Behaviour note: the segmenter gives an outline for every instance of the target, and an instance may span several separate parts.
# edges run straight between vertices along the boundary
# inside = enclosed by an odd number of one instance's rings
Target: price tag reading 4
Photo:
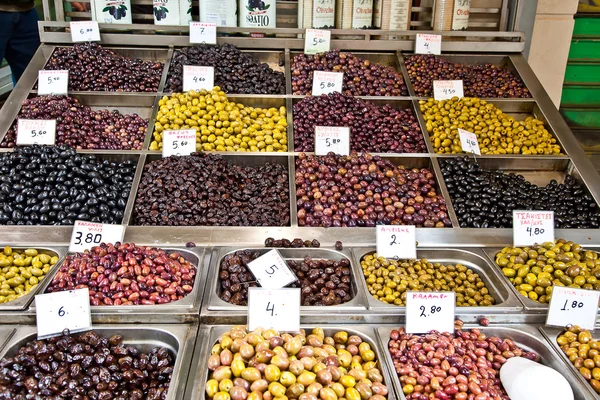
[[[40,70],[38,74],[38,95],[47,95],[51,94],[62,95],[66,95],[68,91],[68,70]]]
[[[594,330],[600,296],[600,291],[554,286],[552,292],[546,323],[546,325],[564,327],[568,325],[578,325],[585,329]]]
[[[477,154],[478,155],[482,155],[478,143],[477,136],[473,133],[459,128],[458,131],[461,143],[461,146],[464,152],[469,153]]]
[[[343,85],[343,73],[331,72],[318,71],[314,71],[313,78],[312,95],[317,96],[317,95],[326,94],[337,92],[341,93]]]
[[[455,309],[455,292],[414,292],[408,291],[406,298],[406,332],[412,334],[419,334],[426,333],[432,330],[436,330],[440,332],[454,332]]]
[[[118,225],[104,224],[85,221],[75,221],[69,247],[69,252],[81,252],[103,243],[112,243],[121,242],[123,239],[125,229],[123,225]]]
[[[283,259],[277,250],[272,250],[248,264],[248,266],[262,288],[277,289],[288,285],[297,280],[297,278]]]
[[[377,254],[382,257],[396,259],[417,259],[416,246],[416,241],[415,226],[409,225],[405,226],[379,225],[377,227],[376,236]]]
[[[55,142],[56,124],[56,120],[37,120],[19,119],[17,126],[17,145],[31,145],[35,144],[46,145],[53,145]]]
[[[417,34],[415,44],[415,54],[432,54],[439,55],[441,54],[441,50],[442,36],[434,34]]]
[[[444,100],[450,99],[454,97],[462,98],[464,95],[463,80],[433,80],[434,99],[439,101]]]
[[[192,66],[184,66],[184,72],[183,81],[184,79],[183,89],[184,91],[205,89],[209,91],[213,89],[214,85],[214,67]]]
[[[301,293],[299,288],[268,289],[252,287],[248,289],[248,327],[250,331],[260,327],[267,329],[272,328],[279,331],[288,332],[298,332],[300,328],[300,305]]]
[[[529,246],[537,243],[550,242],[554,241],[554,211],[523,211],[513,210],[513,242],[515,246]]]
[[[97,21],[71,21],[70,24],[71,34],[72,38],[72,42],[84,42],[99,41],[101,40],[100,35],[99,26]]]
[[[346,127],[337,127],[315,126],[315,151],[316,155],[325,155],[330,152],[333,152],[340,155],[349,155],[350,151],[350,128]]]
[[[196,43],[217,44],[217,30],[216,23],[198,22],[190,22],[190,43]]]
[[[192,129],[186,130],[169,130],[163,131],[163,144],[162,153],[163,157],[167,157],[175,155],[178,156],[186,156],[196,151],[196,131]]]
[[[331,32],[327,30],[310,29],[306,29],[305,36],[305,43],[304,54],[314,54],[326,52],[330,50],[331,36]]]
[[[89,289],[80,289],[60,292],[36,295],[35,299],[36,313],[37,335],[38,340],[61,335],[67,331],[71,333],[86,331],[92,329],[89,298]]]

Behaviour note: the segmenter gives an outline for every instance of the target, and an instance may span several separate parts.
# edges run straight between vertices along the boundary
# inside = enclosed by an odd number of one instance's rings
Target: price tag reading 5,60
[[[71,34],[72,38],[72,42],[82,42],[99,41],[101,40],[100,35],[99,26],[97,21],[71,21],[70,24]]]
[[[255,260],[249,263],[248,266],[262,288],[267,288],[274,289],[281,288],[295,282],[297,278],[283,259],[277,250],[271,250]]]
[[[600,291],[573,288],[558,286],[554,286],[552,292],[546,323],[546,325],[563,327],[569,325],[577,325],[585,329],[594,330],[600,296]]]
[[[455,307],[455,292],[414,292],[408,291],[406,298],[406,332],[412,334],[417,334],[426,333],[432,330],[436,330],[440,332],[454,332]]]
[[[196,132],[193,128],[188,130],[169,130],[163,131],[163,157],[168,157],[173,155],[182,156],[190,155],[192,153],[196,151]]]
[[[300,328],[300,305],[301,293],[299,288],[268,289],[252,287],[248,289],[248,327],[250,331],[260,327],[267,329],[272,328],[279,331],[288,332],[298,332]]]
[[[395,226],[397,225],[377,225],[376,238],[377,254],[382,257],[396,259],[417,259],[416,246],[416,239],[415,226],[411,225]]]
[[[198,91],[202,89],[209,91],[213,89],[214,85],[214,67],[196,66],[189,66],[185,65],[183,73],[183,90],[185,91],[194,90]]]
[[[64,333],[73,333],[85,331],[92,329],[89,298],[89,289],[80,289],[60,292],[36,295],[35,299],[36,313],[37,335],[38,340],[61,335]]]
[[[312,95],[317,96],[317,95],[326,94],[337,92],[341,93],[343,85],[343,73],[319,71],[315,71],[313,75]]]
[[[525,211],[513,210],[513,243],[517,246],[528,246],[537,243],[550,242],[554,241],[554,211]]]
[[[69,247],[69,252],[81,252],[103,243],[112,243],[121,242],[123,239],[125,229],[123,225],[118,225],[104,224],[85,221],[75,221]]]
[[[17,126],[17,145],[31,145],[35,144],[46,145],[52,145],[55,143],[56,125],[56,120],[39,120],[19,119]]]

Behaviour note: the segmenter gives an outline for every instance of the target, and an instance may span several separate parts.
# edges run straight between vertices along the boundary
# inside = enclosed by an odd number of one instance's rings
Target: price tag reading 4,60
[[[333,72],[318,71],[314,71],[313,78],[312,95],[317,96],[317,95],[326,94],[337,92],[341,93],[343,85],[343,73]]]
[[[415,54],[432,54],[439,55],[441,54],[441,50],[442,36],[434,34],[417,34],[415,44]]]
[[[349,155],[350,151],[350,127],[338,127],[316,126],[315,129],[315,155],[326,155],[330,152],[341,155]]]
[[[573,288],[558,286],[554,286],[552,292],[546,323],[546,325],[564,327],[568,325],[577,325],[585,329],[594,330],[600,296],[600,291]]]
[[[272,328],[279,331],[288,332],[298,332],[300,328],[300,305],[301,293],[299,288],[270,289],[251,287],[248,291],[248,327],[250,331],[260,327],[267,329]]]
[[[478,142],[477,137],[474,133],[459,128],[458,131],[461,143],[462,150],[466,153],[471,153],[481,155],[481,153]]]
[[[414,292],[408,291],[406,298],[406,333],[413,334],[419,334],[426,333],[432,330],[436,330],[440,332],[454,332],[455,309],[455,292]]]
[[[255,260],[249,263],[248,266],[262,288],[267,288],[274,289],[281,288],[295,282],[297,278],[283,259],[277,250],[271,250]]]
[[[101,40],[100,35],[99,26],[97,21],[71,21],[70,24],[71,34],[72,38],[72,42],[84,42],[99,41]]]
[[[56,124],[56,120],[37,120],[19,119],[17,126],[17,145],[31,145],[35,144],[46,145],[53,145],[55,142]]]
[[[216,23],[198,22],[190,22],[190,43],[196,43],[217,44],[217,28]]]
[[[304,54],[314,54],[326,52],[330,50],[331,32],[327,30],[310,29],[306,29],[305,38],[305,43]]]
[[[382,257],[396,259],[417,259],[416,246],[416,241],[415,226],[411,225],[395,226],[397,225],[378,225],[377,227],[376,236],[377,254]]]
[[[554,211],[527,211],[513,210],[513,242],[515,246],[528,246],[537,243],[550,242],[554,241]]]
[[[434,99],[439,101],[444,100],[450,99],[454,97],[462,98],[464,95],[463,80],[434,80],[433,83]]]
[[[69,252],[81,252],[103,243],[112,243],[121,242],[123,239],[125,229],[123,225],[118,225],[104,224],[85,221],[75,221],[69,247]]]
[[[38,74],[38,95],[47,95],[51,94],[60,95],[66,95],[68,91],[68,70],[40,70]]]
[[[198,91],[204,89],[209,91],[213,89],[214,85],[214,67],[194,66],[188,66],[184,66],[183,83],[183,90],[185,91],[194,90]]]
[[[196,151],[196,131],[192,128],[187,130],[169,130],[163,131],[163,144],[162,153],[163,157],[168,157],[173,155],[182,156],[190,155],[192,153]]]
[[[35,299],[36,313],[37,335],[38,340],[61,335],[64,333],[73,333],[85,331],[92,329],[88,288],[60,292],[36,295]]]

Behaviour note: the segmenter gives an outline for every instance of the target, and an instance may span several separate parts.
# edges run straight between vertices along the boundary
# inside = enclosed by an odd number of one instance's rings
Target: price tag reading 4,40
[[[301,295],[300,288],[269,289],[252,287],[248,289],[248,327],[250,332],[259,327],[267,329],[272,328],[279,331],[288,332],[298,332],[300,328],[300,303]]]
[[[71,21],[70,24],[71,34],[72,38],[72,42],[84,42],[99,41],[101,40],[100,35],[99,26],[97,21]]]
[[[81,252],[103,243],[112,243],[121,242],[123,239],[125,229],[123,225],[118,225],[104,224],[85,221],[75,221],[69,247],[69,252]]]
[[[434,80],[433,83],[434,99],[439,101],[444,100],[450,99],[454,97],[462,98],[464,95],[463,80]]]
[[[271,250],[255,260],[249,263],[248,266],[262,288],[267,288],[274,289],[281,288],[295,282],[297,278],[283,259],[277,250]]]
[[[162,153],[163,157],[168,157],[173,155],[182,156],[190,155],[192,153],[196,151],[196,131],[192,128],[187,130],[169,130],[163,131],[163,144]]]
[[[56,120],[37,120],[19,119],[17,126],[17,145],[31,145],[35,144],[46,145],[53,145],[55,142],[56,124]]]
[[[434,34],[417,34],[415,44],[415,54],[432,54],[439,55],[441,54],[441,50],[442,36]]]
[[[513,242],[515,246],[528,246],[537,243],[550,242],[554,241],[554,211],[525,211],[513,210]]]
[[[199,91],[200,90],[205,89],[209,91],[213,89],[214,85],[214,67],[194,66],[188,66],[184,66],[183,87],[183,91],[195,90]]]
[[[89,289],[80,289],[60,292],[36,295],[35,299],[36,313],[37,335],[38,340],[61,335],[65,333],[73,333],[85,331],[92,329],[89,298]]]
[[[455,309],[455,292],[414,292],[408,291],[406,298],[406,333],[413,334],[419,334],[426,333],[432,330],[436,330],[440,332],[454,332]]]
[[[349,155],[350,151],[350,127],[338,127],[316,126],[315,129],[315,155],[326,155],[330,152],[341,155]]]
[[[190,43],[196,43],[217,44],[217,30],[216,23],[198,22],[190,22]]]
[[[600,291],[554,286],[552,292],[546,323],[546,325],[564,327],[568,325],[577,325],[585,329],[594,330],[600,296]]]
[[[416,241],[415,226],[411,225],[398,226],[394,225],[378,225],[377,227],[376,236],[377,254],[382,257],[396,259],[417,259],[416,246]]]
[[[326,94],[337,92],[341,93],[343,85],[343,73],[332,72],[318,71],[314,71],[313,78],[312,95],[317,96],[317,95]]]
[[[310,29],[306,29],[305,38],[305,43],[304,54],[314,54],[326,52],[330,50],[331,32],[327,30]]]
[[[458,131],[461,143],[462,150],[466,153],[471,153],[481,155],[481,152],[478,143],[477,136],[473,133],[459,128]]]
[[[51,94],[60,95],[66,95],[68,91],[68,70],[40,70],[38,74],[38,95],[47,95]]]

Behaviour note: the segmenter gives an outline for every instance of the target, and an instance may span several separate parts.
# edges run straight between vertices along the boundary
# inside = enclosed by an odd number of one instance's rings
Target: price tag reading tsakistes
[[[419,334],[426,333],[432,330],[436,330],[440,332],[454,332],[455,309],[455,292],[416,292],[408,291],[406,298],[406,333],[413,334]]]
[[[473,133],[459,128],[458,131],[461,143],[462,148],[465,153],[471,153],[481,155],[481,153],[476,135]]]
[[[61,335],[66,332],[71,333],[82,332],[92,329],[88,288],[72,290],[53,293],[41,294],[35,296],[37,333],[38,340]]]
[[[600,297],[600,291],[565,287],[559,286],[554,286],[552,292],[546,323],[546,325],[562,327],[569,325],[577,325],[585,329],[594,331]]]
[[[86,42],[99,41],[101,40],[100,35],[99,26],[97,21],[71,21],[70,24],[72,42]]]
[[[277,250],[271,250],[248,264],[248,266],[262,288],[267,288],[274,289],[281,288],[295,282],[297,278],[288,266]]]
[[[190,22],[190,43],[196,43],[217,44],[217,28],[216,23],[200,22]]]
[[[442,36],[434,34],[417,34],[415,44],[415,54],[432,54],[439,55],[441,54],[441,50]]]
[[[462,98],[464,95],[463,80],[434,80],[433,83],[434,99],[438,101],[450,99],[454,97]]]
[[[192,128],[187,130],[167,130],[162,132],[162,144],[163,142],[162,153],[163,157],[168,157],[173,155],[180,156],[186,156],[196,151],[196,131]]]
[[[317,95],[326,94],[337,92],[341,93],[343,86],[343,73],[333,72],[318,71],[314,71],[313,78],[312,95],[317,96]]]
[[[251,287],[248,290],[248,325],[250,332],[259,327],[267,329],[272,328],[279,331],[286,332],[298,332],[300,328],[300,311],[301,295],[300,288],[290,288],[270,289]]]
[[[185,91],[194,90],[198,91],[204,89],[208,91],[212,90],[214,86],[214,67],[194,66],[188,66],[184,66],[183,83],[183,90]]]
[[[396,259],[417,259],[416,246],[416,239],[415,226],[411,225],[377,225],[376,238],[377,254],[382,257]]]
[[[52,145],[55,143],[56,125],[56,120],[39,120],[19,119],[17,125],[17,139],[16,141],[17,145],[31,145],[35,144],[46,145]]]
[[[315,129],[315,155],[326,155],[330,152],[341,155],[349,155],[350,151],[350,127],[338,127],[316,126]]]
[[[305,36],[305,43],[304,54],[314,54],[326,52],[330,51],[331,36],[331,32],[327,30],[311,29],[306,29]]]
[[[69,80],[68,70],[40,70],[38,74],[38,95],[48,95],[52,94],[57,95],[66,95],[68,92],[68,78]]]
[[[117,225],[97,223],[85,221],[75,221],[69,247],[69,252],[81,252],[104,243],[112,243],[121,242],[123,239],[125,229],[123,225]]]
[[[513,210],[513,244],[516,246],[529,246],[537,243],[550,242],[554,241],[554,211],[527,211]]]

